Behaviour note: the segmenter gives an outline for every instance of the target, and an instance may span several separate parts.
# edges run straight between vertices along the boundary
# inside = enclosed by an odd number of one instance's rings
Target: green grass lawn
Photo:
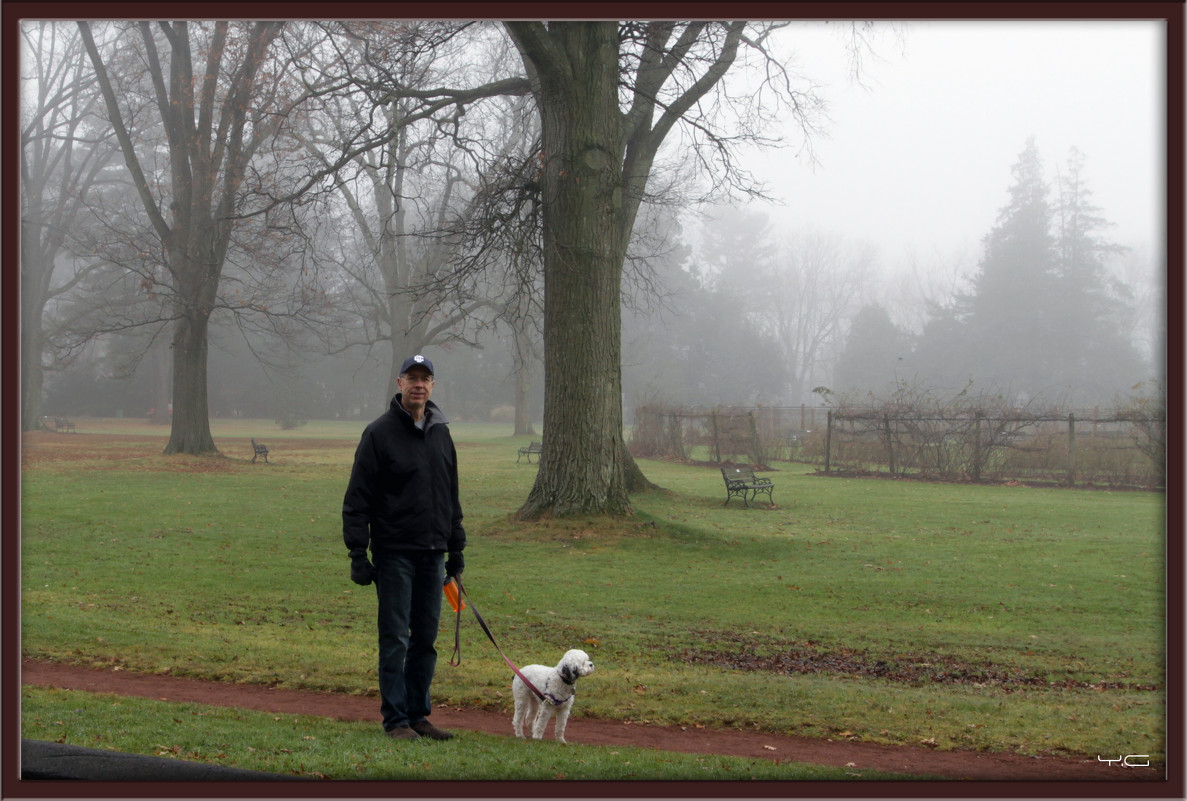
[[[854,767],[838,768],[775,760],[672,753],[631,747],[558,744],[549,739],[529,743],[509,737],[457,730],[451,742],[420,741],[395,743],[377,734],[375,724],[342,721],[75,691],[26,688],[23,694],[25,736],[46,741],[62,740],[77,745],[269,772],[279,776],[344,780],[411,780],[426,781],[651,780],[859,781],[900,779],[904,777]]]
[[[1147,754],[1165,761],[1165,499],[1161,494],[824,478],[805,465],[782,463],[774,473],[776,509],[726,505],[719,470],[644,460],[643,471],[666,491],[634,496],[635,517],[515,523],[512,516],[529,491],[538,467],[515,462],[516,450],[530,438],[510,438],[510,426],[456,424],[468,536],[466,587],[511,660],[553,664],[568,647],[589,650],[599,670],[585,681],[572,726],[584,716],[750,729],[888,743],[1040,754]],[[359,694],[375,694],[374,589],[352,585],[340,528],[341,501],[361,423],[316,423],[285,433],[260,421],[214,421],[215,439],[226,458],[162,457],[168,430],[121,421],[78,420],[78,435],[43,435],[44,444],[28,448],[22,476],[22,648],[25,656],[143,671]],[[510,671],[470,616],[464,619],[461,667],[449,667],[453,620],[448,620],[434,692],[438,702],[510,711]],[[26,737],[30,721],[51,704],[43,693],[24,697]],[[93,445],[88,433],[132,433],[152,439]],[[251,464],[250,436],[268,442],[272,464]],[[43,460],[45,449],[72,451],[77,460]],[[86,707],[88,719],[107,714],[99,704]],[[339,764],[316,767],[309,772],[342,773]]]

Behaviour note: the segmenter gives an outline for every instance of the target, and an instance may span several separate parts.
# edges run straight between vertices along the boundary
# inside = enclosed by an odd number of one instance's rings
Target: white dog
[[[555,714],[555,737],[558,742],[565,743],[564,733],[569,715],[575,699],[575,683],[578,678],[591,674],[595,667],[586,652],[574,649],[567,651],[556,666],[530,665],[521,668],[522,675],[546,697],[542,701],[517,675],[512,682],[512,691],[515,705],[514,709],[513,728],[517,737],[524,738],[524,724],[529,725],[532,738],[542,739],[550,718]]]

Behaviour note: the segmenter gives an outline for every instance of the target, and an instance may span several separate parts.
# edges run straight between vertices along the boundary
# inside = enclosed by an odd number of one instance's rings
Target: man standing
[[[426,720],[431,713],[430,688],[438,658],[435,646],[441,613],[443,576],[460,576],[464,565],[462,552],[466,541],[459,498],[456,450],[443,412],[429,400],[435,380],[432,362],[418,354],[405,360],[398,378],[399,390],[386,413],[366,427],[359,443],[343,505],[343,537],[351,559],[351,580],[360,585],[376,584],[378,603],[379,684],[384,732],[397,739],[416,739],[421,736],[442,740],[453,737]],[[369,544],[374,565],[366,558]]]

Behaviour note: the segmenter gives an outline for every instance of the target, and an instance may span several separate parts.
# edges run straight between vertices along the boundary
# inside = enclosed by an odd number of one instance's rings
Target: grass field
[[[518,463],[510,426],[456,424],[468,536],[466,585],[508,655],[518,663],[555,662],[565,649],[589,650],[599,671],[589,677],[572,725],[583,715],[937,747],[1077,755],[1148,753],[1153,762],[1165,761],[1165,537],[1163,495],[1138,493],[838,479],[787,462],[772,474],[777,508],[727,506],[717,469],[651,461],[640,462],[650,479],[666,489],[634,497],[635,517],[520,523],[511,517],[530,489],[537,467]],[[124,669],[369,695],[375,692],[374,592],[350,582],[340,533],[341,500],[361,423],[313,423],[291,432],[262,421],[213,421],[223,458],[161,457],[167,430],[134,421],[76,420],[80,434],[40,433],[26,439],[22,470],[22,648],[25,656]],[[451,668],[443,657],[434,696],[441,703],[510,710],[509,671],[470,617],[464,629],[461,668]],[[29,691],[24,699],[25,736],[59,740],[71,731],[102,730],[95,720],[117,712],[109,701],[87,705],[85,729],[62,725],[58,695]],[[251,464],[250,436],[271,447],[271,464]],[[309,773],[341,774],[341,765],[303,765]]]

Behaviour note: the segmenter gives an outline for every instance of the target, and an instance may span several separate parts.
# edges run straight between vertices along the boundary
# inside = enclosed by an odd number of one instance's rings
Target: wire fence
[[[1136,409],[1018,410],[936,412],[926,413],[911,409],[807,407],[688,407],[653,404],[638,407],[629,443],[633,456],[721,464],[746,464],[766,469],[781,461],[807,463],[828,474],[883,474],[959,481],[1048,483],[1143,488],[1165,488],[1166,413],[1152,414]]]

